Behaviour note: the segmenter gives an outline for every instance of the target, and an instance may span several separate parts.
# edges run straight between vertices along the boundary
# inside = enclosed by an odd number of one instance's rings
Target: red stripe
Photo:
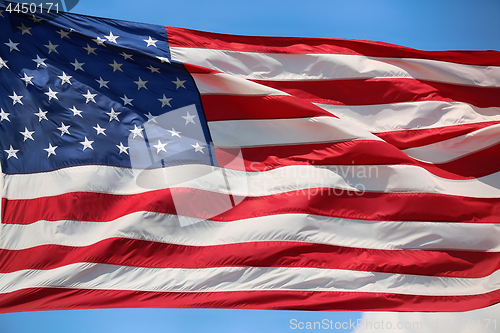
[[[424,193],[391,193],[355,192],[337,189],[317,188],[286,192],[281,194],[259,197],[247,197],[235,207],[228,206],[227,195],[200,190],[182,188],[175,191],[177,202],[183,202],[182,215],[218,221],[230,221],[277,214],[310,214],[343,218],[367,220],[452,222],[470,222],[497,223],[500,219],[500,198],[476,198]],[[26,200],[2,200],[3,224],[29,224],[41,220],[55,221],[59,220],[110,221],[133,212],[144,211],[172,214],[177,214],[170,188],[133,195],[117,195],[100,193],[78,192],[49,197]]]
[[[169,47],[181,47],[215,49],[250,52],[271,53],[302,54],[308,53],[362,55],[376,57],[407,58],[428,59],[475,65],[500,65],[500,52],[496,51],[422,51],[401,46],[379,42],[338,39],[316,38],[272,37],[248,36],[241,36],[206,32],[166,26],[167,32]]]
[[[427,145],[457,137],[484,128],[494,125],[500,124],[500,121],[493,121],[489,122],[484,122],[449,126],[425,129],[421,129],[397,131],[378,133],[373,133],[385,141],[400,149],[405,149]]]
[[[57,288],[31,288],[5,294],[0,294],[0,313],[32,311],[107,308],[220,308],[243,309],[292,310],[321,310],[325,311],[341,310],[364,311],[427,311],[434,312],[467,311],[489,306],[500,302],[500,289],[486,294],[467,296],[419,296],[383,293],[340,292],[290,291],[244,291],[222,292],[154,292],[132,291],[95,290]]]
[[[338,118],[337,116],[318,107],[311,103],[292,96],[277,95],[269,96],[246,96],[224,95],[202,95],[201,97],[207,121],[247,120],[262,119],[287,119],[326,116]],[[491,121],[485,122],[438,127],[434,128],[391,131],[374,134],[390,144],[400,149],[406,149],[430,144],[453,138],[462,135],[493,125],[500,124],[500,121]]]
[[[191,73],[204,74],[210,74],[221,73],[219,71],[203,67],[187,63],[183,63],[182,65],[184,66],[187,71]]]
[[[207,121],[236,120],[261,119],[282,119],[326,116],[338,118],[329,112],[307,101],[291,96],[282,95],[262,96],[219,95],[201,95],[204,110]]]
[[[500,144],[495,145],[477,152],[446,163],[436,164],[436,168],[447,171],[467,177],[482,177],[496,172],[500,172],[500,159],[491,157],[496,156],[500,156]]]
[[[470,222],[497,223],[500,219],[500,198],[473,198],[423,193],[355,193],[346,191],[327,189],[312,189],[295,191],[264,197],[245,198],[242,203],[230,210],[213,218],[215,220],[227,221],[278,214],[286,214],[297,213],[365,220],[413,221],[462,222]],[[197,210],[193,205],[192,211]]]
[[[340,80],[274,81],[252,80],[260,84],[280,90],[302,99],[317,103],[348,105],[371,105],[434,100],[439,101],[458,101],[468,103],[482,108],[500,106],[500,87],[466,86],[406,78],[377,78],[375,79],[362,79]]]
[[[320,244],[282,241],[254,242],[212,246],[188,246],[119,238],[111,238],[86,247],[77,247],[54,245],[47,245],[21,250],[0,250],[0,273],[7,273],[27,269],[51,269],[75,263],[86,262],[138,267],[161,268],[202,268],[235,266],[240,267],[308,267],[330,269],[339,269],[434,276],[469,278],[480,278],[491,274],[500,268],[500,253],[496,252],[392,250],[380,250],[344,247]]]
[[[337,143],[331,143],[245,148],[241,149],[247,171],[264,171],[284,166],[299,165],[347,165],[355,167],[362,166],[367,169],[372,165],[394,165],[398,164],[418,166],[439,177],[458,180],[477,178],[492,174],[500,171],[500,159],[492,159],[491,156],[500,156],[500,145],[496,145],[449,162],[440,164],[432,164],[414,160],[395,147],[385,142],[377,141],[356,140]],[[221,149],[216,149],[217,160],[225,160],[225,150]]]

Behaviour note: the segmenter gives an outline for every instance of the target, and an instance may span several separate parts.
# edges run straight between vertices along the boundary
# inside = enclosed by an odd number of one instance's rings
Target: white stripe
[[[122,290],[164,292],[218,292],[267,290],[310,291],[388,293],[412,295],[442,296],[478,295],[494,291],[500,288],[500,270],[482,278],[464,278],[438,277],[331,269],[284,267],[224,267],[197,269],[131,267],[102,264],[77,263],[49,270],[26,270],[9,273],[0,274],[0,293],[7,293],[28,288],[46,287],[57,288],[69,288],[99,290]]]
[[[392,131],[411,130],[426,129],[494,121],[500,121],[500,107],[481,108],[473,106],[469,104],[458,102],[434,101],[422,101],[420,102],[414,102],[374,105],[344,106],[340,105],[320,104],[315,104],[320,107],[338,117],[354,124],[372,133],[378,133]]]
[[[500,124],[497,124],[460,136],[428,145],[403,150],[407,155],[421,161],[432,163],[445,163],[498,144],[500,143]]]
[[[290,191],[311,189],[307,195],[318,195],[317,188],[333,188],[346,191],[357,191],[357,195],[362,195],[362,192],[436,193],[469,197],[488,198],[500,198],[500,172],[475,179],[453,180],[439,177],[418,166],[407,165],[313,166],[304,165],[288,166],[261,172],[247,172],[239,170],[224,169],[225,177],[221,177],[219,172],[213,172],[221,169],[205,165],[189,165],[147,170],[141,173],[141,181],[153,180],[153,187],[141,187],[134,178],[133,170],[126,168],[88,165],[68,168],[37,174],[4,175],[4,183],[5,197],[9,199],[30,199],[58,195],[70,192],[97,192],[117,194],[130,194],[143,193],[153,189],[174,188],[192,188],[233,195],[254,197],[285,193]],[[31,184],[38,184],[34,188]]]
[[[286,119],[233,120],[209,122],[208,124],[214,144],[219,147],[252,147],[278,145],[288,145],[309,143],[332,142],[345,141],[359,139],[380,140],[379,138],[365,130],[347,121],[327,116],[314,117]]]
[[[454,250],[500,252],[500,224],[484,223],[477,223],[374,221],[356,220],[304,214],[280,214],[239,220],[231,222],[203,221],[182,227],[176,215],[148,212],[136,212],[109,222],[67,221],[39,221],[28,225],[8,224],[2,225],[3,235],[0,241],[0,248],[10,250],[20,250],[48,244],[81,247],[91,245],[103,240],[115,237],[191,246],[211,246],[240,243],[271,241],[287,241],[323,244],[356,248],[387,250]]]
[[[201,95],[208,94],[242,95],[264,96],[269,95],[289,95],[282,91],[259,84],[245,79],[222,73],[214,74],[199,74],[193,73],[192,76]]]
[[[464,85],[500,87],[500,67],[490,66],[466,65],[442,61],[422,59],[369,57],[358,55],[326,54],[288,54],[233,51],[211,49],[170,47],[172,59],[208,68],[247,79],[284,81],[295,80],[361,79],[378,78],[411,78]]]

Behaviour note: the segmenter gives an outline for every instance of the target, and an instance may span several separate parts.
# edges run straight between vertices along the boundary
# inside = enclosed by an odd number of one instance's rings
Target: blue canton
[[[56,15],[40,14],[36,15],[10,14],[5,11],[5,5],[0,3],[0,95],[0,162],[4,173],[11,174],[49,171],[70,166],[94,164],[127,167],[131,167],[129,140],[144,138],[151,153],[163,154],[155,167],[161,167],[178,163],[198,163],[215,165],[209,132],[202,108],[199,94],[192,78],[182,64],[171,60],[165,27],[90,17],[67,13]],[[170,112],[171,116],[161,118],[164,126],[148,142],[147,129],[157,127],[159,117]],[[169,160],[169,156],[182,156],[182,159]]]

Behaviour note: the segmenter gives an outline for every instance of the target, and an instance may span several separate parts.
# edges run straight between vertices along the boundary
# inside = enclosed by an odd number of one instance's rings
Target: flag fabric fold
[[[500,51],[421,51],[385,43],[334,39],[235,36],[47,11],[27,15],[9,11],[3,2],[0,7],[0,154],[2,173],[0,240],[0,312],[127,307],[288,309],[298,310],[465,311],[500,303]]]

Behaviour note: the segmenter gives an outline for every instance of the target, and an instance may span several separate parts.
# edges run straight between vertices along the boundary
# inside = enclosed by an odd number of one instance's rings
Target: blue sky
[[[500,50],[500,0],[479,0],[474,2],[461,0],[429,0],[409,1],[387,0],[311,0],[307,1],[301,0],[276,1],[268,0],[236,1],[218,0],[206,1],[194,0],[170,1],[148,0],[133,1],[129,0],[81,0],[72,12],[91,15],[216,32],[234,34],[277,36],[319,37],[377,40],[425,50],[466,49],[493,49]]]
[[[241,1],[170,1],[148,0],[135,1],[113,0],[82,0],[72,11],[82,14],[224,33],[253,35],[323,37],[374,40],[392,43],[425,50],[500,50],[500,0],[463,1],[459,0],[431,1],[427,0],[413,1],[388,0],[382,1],[313,1],[279,1],[263,0]],[[8,314],[0,315],[0,333],[49,332],[53,333],[66,332],[78,333],[83,332],[149,332],[290,332],[290,320],[295,319],[302,322],[327,320],[340,321],[356,320],[362,316],[360,312],[320,312],[226,310],[150,309],[127,309],[123,310],[99,310],[43,312]]]

